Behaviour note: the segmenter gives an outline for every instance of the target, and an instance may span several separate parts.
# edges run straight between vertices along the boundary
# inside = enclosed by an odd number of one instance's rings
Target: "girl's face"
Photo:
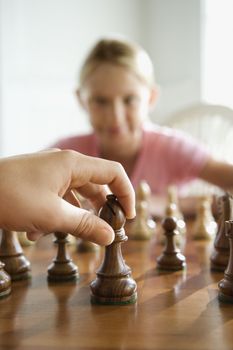
[[[116,147],[120,146],[129,145],[137,140],[139,133],[141,136],[141,125],[143,120],[148,114],[149,109],[154,101],[155,91],[151,89],[139,80],[137,76],[123,67],[111,64],[105,63],[95,69],[95,70],[87,79],[82,89],[79,93],[79,99],[89,115],[91,124],[99,138],[102,145],[109,146],[115,145]]]

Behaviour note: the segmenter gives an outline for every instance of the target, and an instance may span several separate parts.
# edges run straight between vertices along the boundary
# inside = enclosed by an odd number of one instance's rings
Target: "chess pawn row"
[[[121,248],[121,244],[128,240],[123,227],[125,223],[125,216],[122,208],[114,195],[107,195],[107,201],[100,211],[100,217],[107,222],[113,229],[115,233],[115,238],[111,245],[107,246],[105,249],[105,254],[103,262],[97,273],[97,278],[90,284],[91,292],[91,302],[97,304],[115,304],[122,305],[136,302],[137,295],[136,291],[137,287],[136,282],[131,277],[131,269],[126,265],[122,255]]]
[[[212,214],[211,206],[212,200],[210,196],[201,196],[200,199],[197,211],[197,218],[194,226],[193,233],[193,239],[200,240],[209,240],[213,238],[217,231],[217,223],[216,223]]]

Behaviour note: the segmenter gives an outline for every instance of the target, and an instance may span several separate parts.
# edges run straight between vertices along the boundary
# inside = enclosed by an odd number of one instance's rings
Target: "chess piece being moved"
[[[224,302],[228,302],[233,303],[233,220],[230,220],[225,222],[225,224],[226,234],[229,240],[230,252],[230,254],[228,264],[226,269],[224,273],[224,278],[220,281],[218,285],[219,287],[219,299]]]
[[[217,224],[212,214],[211,206],[212,200],[210,196],[201,196],[200,199],[199,205],[197,211],[197,216],[193,231],[193,239],[198,240],[209,240],[213,238],[217,231]]]
[[[175,236],[178,234],[177,227],[176,219],[173,217],[166,217],[162,223],[162,226],[164,230],[164,233],[166,237],[166,244],[165,248],[163,252],[157,259],[157,265],[159,269],[168,270],[182,270],[186,265],[186,261],[185,256],[181,254],[179,249],[177,249],[175,241]]]
[[[12,281],[18,280],[27,279],[31,277],[30,263],[27,259],[23,253],[23,251],[18,239],[17,232],[11,231],[2,230],[2,236],[0,246],[0,259],[5,265],[4,269],[11,277]]]
[[[66,246],[68,242],[67,235],[69,234],[60,232],[57,232],[54,234],[56,238],[55,243],[57,244],[58,248],[57,255],[50,266],[48,268],[48,281],[53,282],[60,282],[73,281],[77,279],[79,275],[78,274],[78,268],[73,262],[66,250]]]
[[[121,252],[121,243],[125,242],[127,238],[123,227],[125,223],[125,216],[122,208],[114,195],[108,195],[107,200],[100,212],[100,217],[107,222],[108,222],[115,232],[115,238],[111,245],[106,247],[103,263],[97,272],[97,278],[90,284],[91,292],[91,302],[97,304],[115,304],[122,305],[136,302],[137,296],[136,291],[137,287],[136,283],[131,277],[131,269],[126,265]]]
[[[5,297],[11,293],[11,279],[9,275],[4,270],[4,262],[3,264],[0,260],[0,298],[1,298]]]
[[[155,221],[151,218],[149,214],[149,210],[148,201],[151,193],[149,185],[145,181],[141,181],[136,191],[136,218],[128,225],[127,230],[127,234],[129,234],[130,239],[141,240],[149,240],[155,231],[155,225],[156,227]]]
[[[229,258],[229,240],[226,236],[225,231],[225,221],[233,220],[233,200],[232,196],[226,193],[225,195],[221,196],[218,200],[218,209],[219,213],[218,224],[218,230],[215,238],[214,245],[214,249],[210,259],[211,261],[211,270],[216,271],[224,271],[227,266]]]

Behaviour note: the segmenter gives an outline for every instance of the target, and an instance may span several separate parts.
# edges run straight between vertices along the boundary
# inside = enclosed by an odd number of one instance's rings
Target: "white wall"
[[[164,122],[164,118],[174,111],[184,106],[200,100],[201,96],[201,27],[201,21],[202,11],[201,4],[202,0],[147,0],[147,26],[146,30],[148,34],[145,38],[147,47],[150,54],[154,61],[156,76],[160,86],[160,99],[156,109],[153,115],[153,119],[157,121]]]
[[[76,102],[74,92],[78,67],[81,63],[89,48],[98,37],[113,32],[120,32],[140,42],[150,53],[155,63],[157,79],[161,86],[162,94],[153,118],[162,122],[166,114],[191,101],[199,99],[200,91],[200,71],[199,56],[200,32],[199,28],[200,20],[200,0],[72,0],[0,0],[1,10],[1,25],[0,30],[1,40],[0,53],[2,54],[0,64],[1,95],[0,122],[1,131],[0,149],[1,155],[8,155],[33,151],[43,148],[61,136],[79,133],[88,130],[88,123],[82,111]]]
[[[122,32],[136,40],[140,39],[141,31],[139,24],[139,10],[138,1],[132,0],[81,0],[1,0],[1,18],[2,38],[1,42],[2,62],[1,76],[2,86],[2,132],[3,136],[1,140],[2,155],[7,155],[32,151],[45,147],[58,137],[67,134],[81,132],[87,129],[87,123],[75,100],[74,93],[77,71],[87,50],[97,37],[110,32]]]

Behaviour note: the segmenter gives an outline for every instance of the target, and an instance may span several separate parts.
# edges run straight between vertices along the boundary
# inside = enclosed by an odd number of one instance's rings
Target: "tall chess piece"
[[[225,222],[233,219],[233,200],[232,196],[226,193],[226,194],[220,197],[219,198],[217,203],[218,205],[219,218],[218,219],[218,230],[215,238],[214,245],[214,249],[210,259],[211,261],[211,270],[216,271],[224,271],[227,266],[229,258],[229,240],[225,233]]]
[[[219,299],[224,302],[228,302],[233,303],[233,220],[230,220],[225,222],[225,224],[226,234],[229,240],[230,252],[230,254],[228,264],[226,269],[224,273],[224,278],[220,281],[218,285],[219,287]]]
[[[150,217],[149,212],[149,206],[148,201],[151,194],[149,185],[145,181],[141,181],[136,191],[136,217],[127,227],[127,234],[129,234],[130,239],[141,240],[149,240],[155,231],[155,227],[156,225],[154,220]]]
[[[4,270],[4,262],[3,264],[0,260],[0,298],[4,297],[10,294],[11,292],[11,279],[9,275]]]
[[[0,259],[5,265],[4,269],[11,277],[12,281],[18,280],[27,279],[31,277],[30,263],[27,259],[23,253],[23,251],[18,239],[17,232],[11,231],[2,230],[2,236],[0,246]]]
[[[54,234],[56,238],[55,243],[57,244],[58,248],[57,255],[50,266],[48,268],[48,281],[51,282],[60,282],[73,281],[77,279],[79,275],[77,266],[75,265],[66,250],[66,246],[68,242],[67,233],[58,232],[54,232],[56,233]]]
[[[197,218],[194,226],[193,233],[193,239],[198,240],[209,240],[213,238],[217,231],[217,223],[216,223],[212,214],[211,208],[211,204],[212,200],[209,196],[201,196],[197,212]]]
[[[121,248],[121,244],[127,240],[123,227],[125,223],[125,216],[122,208],[114,195],[108,195],[107,200],[100,212],[100,217],[108,223],[109,223],[115,232],[115,238],[112,244],[106,247],[103,263],[97,272],[97,278],[90,284],[91,292],[91,302],[97,304],[115,304],[122,305],[136,302],[137,296],[136,291],[137,287],[136,282],[131,277],[131,269],[126,265],[122,255]]]
[[[176,248],[175,239],[175,235],[179,234],[177,230],[176,218],[172,217],[166,217],[162,223],[162,226],[164,230],[164,233],[166,237],[166,246],[163,252],[157,259],[158,268],[160,269],[167,270],[179,270],[183,269],[186,265],[186,261],[185,256],[181,254],[179,249]]]

